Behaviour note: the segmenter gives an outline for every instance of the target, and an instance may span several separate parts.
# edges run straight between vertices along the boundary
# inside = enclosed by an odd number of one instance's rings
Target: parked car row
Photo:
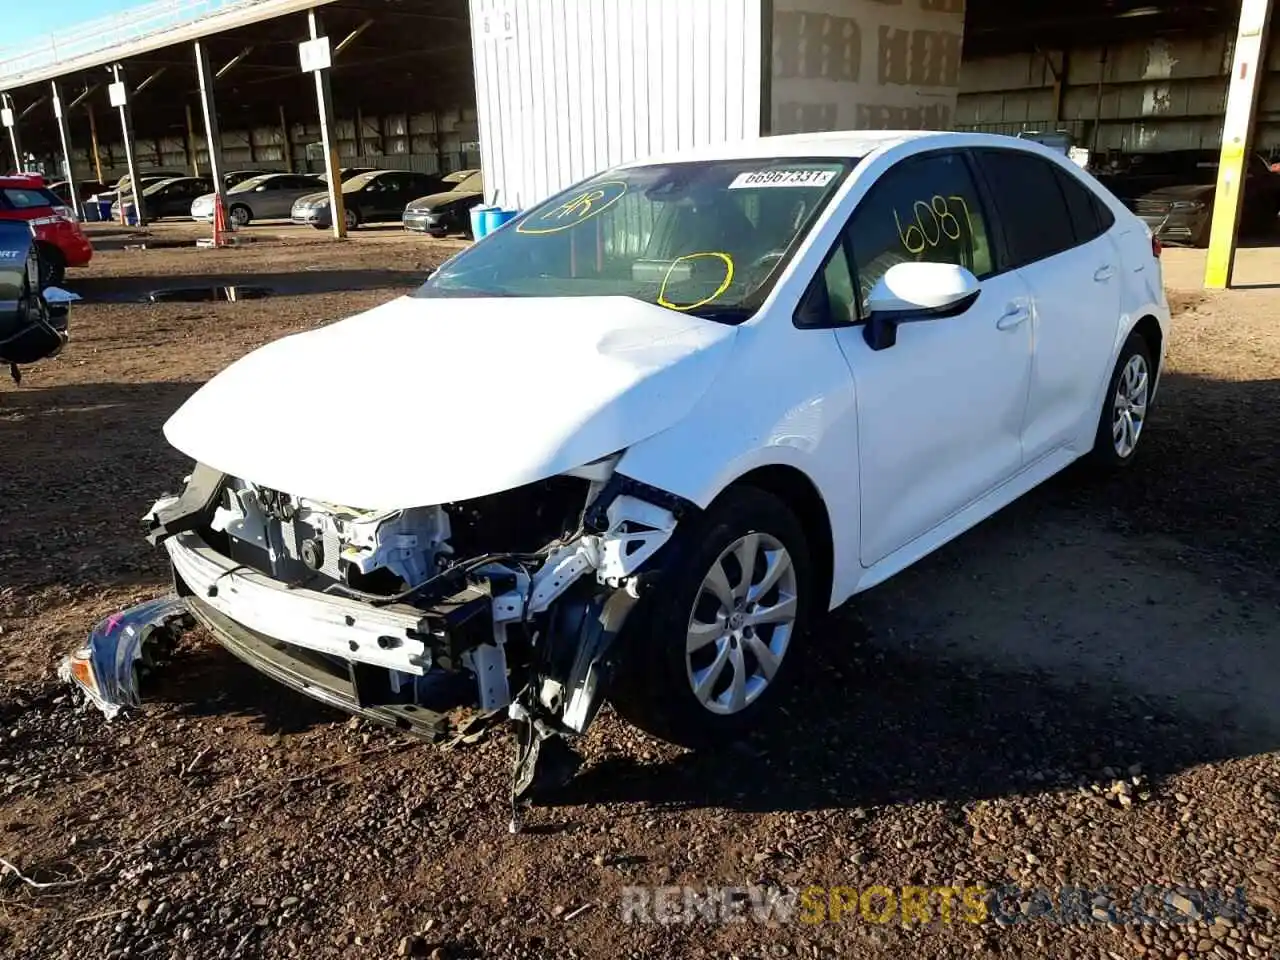
[[[343,207],[347,229],[352,230],[368,223],[401,221],[407,206],[417,199],[441,189],[444,183],[441,176],[403,170],[371,170],[344,180],[342,186]],[[325,190],[299,198],[292,208],[291,220],[321,229],[332,226],[329,193]]]
[[[1208,245],[1218,175],[1219,153],[1215,150],[1177,150],[1160,153],[1128,155],[1115,166],[1093,170],[1096,178],[1142,219],[1162,242],[1179,242],[1202,247]],[[1277,230],[1280,213],[1280,176],[1261,154],[1247,158],[1240,232],[1246,236],[1269,236]]]

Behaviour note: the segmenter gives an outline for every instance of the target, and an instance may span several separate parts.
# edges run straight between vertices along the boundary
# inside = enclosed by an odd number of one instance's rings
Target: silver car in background
[[[245,227],[254,220],[289,218],[294,202],[301,197],[314,192],[323,185],[323,181],[312,175],[285,173],[271,173],[248,179],[228,189],[225,195],[228,219],[237,227]],[[192,203],[190,212],[193,220],[213,222],[215,194],[210,193],[199,197]]]

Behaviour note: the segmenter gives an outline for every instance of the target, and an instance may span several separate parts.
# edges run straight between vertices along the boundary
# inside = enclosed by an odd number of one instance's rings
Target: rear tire
[[[1109,470],[1124,469],[1131,465],[1136,456],[1140,441],[1145,432],[1156,373],[1146,340],[1136,331],[1131,333],[1122,348],[1106,392],[1100,416],[1091,458],[1096,466]]]
[[[610,697],[619,714],[643,730],[676,744],[691,746],[713,745],[738,738],[762,724],[795,672],[816,594],[809,551],[802,525],[786,506],[772,494],[746,486],[728,490],[704,515],[676,534],[666,549],[673,552],[661,582],[637,604],[620,637],[621,661]],[[752,564],[744,578],[743,557]]]

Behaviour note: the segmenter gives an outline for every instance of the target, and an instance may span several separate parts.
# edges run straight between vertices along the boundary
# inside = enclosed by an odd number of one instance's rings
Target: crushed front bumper
[[[447,734],[449,727],[445,714],[414,703],[393,704],[369,702],[356,671],[346,664],[310,650],[273,639],[246,627],[225,616],[204,600],[188,594],[186,598],[188,610],[229,652],[252,668],[285,686],[332,707],[433,740],[438,740]],[[186,585],[174,575],[179,593],[185,593]]]
[[[294,646],[346,660],[420,676],[432,667],[432,655],[423,639],[430,630],[420,609],[399,605],[379,607],[345,597],[323,594],[303,588],[292,588],[212,550],[195,532],[187,531],[164,540],[176,577],[208,608],[254,632]]]

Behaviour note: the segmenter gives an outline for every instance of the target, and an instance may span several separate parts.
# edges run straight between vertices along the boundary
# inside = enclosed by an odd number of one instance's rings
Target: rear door
[[[368,221],[384,221],[390,219],[398,219],[404,206],[397,206],[398,199],[404,192],[404,174],[396,172],[389,172],[380,175],[373,179],[365,189],[368,196],[364,218]]]
[[[962,315],[900,326],[895,346],[876,351],[865,342],[862,325],[837,329],[836,336],[856,383],[861,505],[861,562],[868,567],[910,543],[1017,473],[1022,465],[1021,440],[1032,354],[1029,293],[1017,271],[1001,271],[994,257],[991,222],[965,154],[944,152],[906,159],[884,173],[854,211],[846,232],[856,280],[852,285],[835,280],[845,273],[838,250],[823,273],[833,302],[851,304],[860,323],[865,318],[867,295],[892,265],[909,261],[956,263],[970,269],[981,283],[980,296]]]
[[[1024,455],[1028,464],[1061,449],[1090,444],[1099,411],[1094,409],[1101,378],[1108,375],[1119,323],[1123,263],[1109,231],[1115,218],[1077,177],[1046,158],[1020,150],[985,149],[976,153],[1000,218],[1010,261],[1030,289],[1032,308],[1033,361],[1023,440]]]

